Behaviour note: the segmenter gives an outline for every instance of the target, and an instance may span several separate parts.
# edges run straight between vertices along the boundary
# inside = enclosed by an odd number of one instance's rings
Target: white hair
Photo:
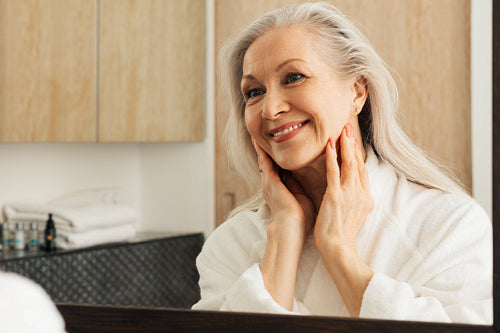
[[[245,111],[245,102],[240,89],[243,61],[246,51],[253,42],[270,30],[284,28],[296,25],[301,25],[313,32],[321,44],[321,51],[337,73],[346,78],[351,78],[364,81],[368,89],[368,98],[358,117],[364,148],[371,147],[378,158],[391,164],[399,174],[404,175],[408,180],[426,187],[452,193],[464,193],[459,181],[451,175],[447,175],[443,168],[428,158],[423,151],[410,141],[397,123],[395,116],[398,106],[398,90],[385,62],[381,59],[367,40],[353,24],[333,6],[325,3],[306,3],[298,6],[292,5],[269,12],[251,24],[234,38],[225,44],[221,51],[220,64],[222,85],[226,88],[231,102],[231,106],[225,134],[229,157],[238,171],[257,194],[231,212],[231,216],[243,210],[255,210],[266,204],[260,190],[260,180],[256,158],[250,135],[246,128],[244,115]]]

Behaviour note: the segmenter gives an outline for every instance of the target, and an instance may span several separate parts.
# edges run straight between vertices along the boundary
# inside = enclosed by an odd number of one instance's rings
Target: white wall
[[[210,184],[213,177],[213,169],[209,166],[211,159],[207,148],[208,144],[206,142],[195,144],[150,144],[141,146],[142,211],[143,225],[146,230],[193,231],[203,231],[209,233],[213,224],[213,213],[209,206],[209,198],[214,196],[210,194]]]
[[[138,228],[144,230],[177,231],[181,232],[194,231],[210,232],[213,225],[213,210],[210,200],[213,180],[213,169],[210,165],[213,160],[210,155],[210,145],[207,140],[201,143],[153,144],[0,144],[0,205],[13,201],[44,202],[74,190],[101,187],[117,187],[120,191],[119,202],[135,207],[139,214]]]
[[[0,205],[13,201],[44,202],[55,198],[71,191],[84,188],[107,187],[117,187],[121,188],[119,200],[122,202],[135,207],[140,213],[141,207],[141,180],[138,176],[140,172],[140,157],[139,144],[43,144],[0,144]]]
[[[483,207],[492,218],[492,74],[492,0],[473,0],[471,3],[471,104],[472,148],[472,168],[473,196]]]

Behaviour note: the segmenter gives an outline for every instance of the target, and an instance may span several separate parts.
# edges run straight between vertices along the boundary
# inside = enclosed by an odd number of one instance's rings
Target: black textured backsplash
[[[18,273],[40,284],[48,293],[55,303],[73,303],[159,307],[189,308],[201,298],[198,283],[199,276],[195,264],[195,259],[200,252],[204,241],[203,233],[152,240],[145,242],[104,246],[98,248],[63,252],[54,254],[0,261],[1,270]]]

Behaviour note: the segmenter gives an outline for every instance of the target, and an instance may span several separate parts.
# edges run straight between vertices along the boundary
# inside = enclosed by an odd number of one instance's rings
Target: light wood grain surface
[[[205,109],[205,9],[203,0],[166,0],[162,1],[144,0],[100,0],[99,113],[99,142],[118,142],[201,141],[205,135],[204,113]]]
[[[470,0],[340,0],[329,2],[335,5],[356,24],[395,73],[400,92],[400,105],[399,120],[408,135],[431,155],[456,174],[469,190],[471,185],[470,72]],[[222,223],[231,207],[246,199],[252,192],[228,162],[221,134],[226,123],[228,109],[224,97],[218,96],[216,102],[216,224]],[[216,0],[216,51],[231,34],[247,25],[267,11],[300,1],[272,0],[237,1],[231,0]]]
[[[96,14],[95,1],[81,0],[68,1],[64,0],[0,0],[0,142],[51,142],[58,141],[75,142],[95,141],[96,41]]]

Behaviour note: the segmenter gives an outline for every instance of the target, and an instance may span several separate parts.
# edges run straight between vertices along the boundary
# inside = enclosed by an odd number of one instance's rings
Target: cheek
[[[245,120],[245,124],[248,131],[251,135],[255,137],[260,131],[260,125],[261,127],[260,121],[256,115],[255,113],[250,112],[246,111],[244,116]]]
[[[324,122],[324,127],[329,129],[331,135],[335,134],[339,134],[343,127],[350,119],[351,113],[349,100],[344,95],[340,94],[324,94],[320,100],[322,101],[321,105],[319,109],[321,113],[320,119],[321,117]]]

